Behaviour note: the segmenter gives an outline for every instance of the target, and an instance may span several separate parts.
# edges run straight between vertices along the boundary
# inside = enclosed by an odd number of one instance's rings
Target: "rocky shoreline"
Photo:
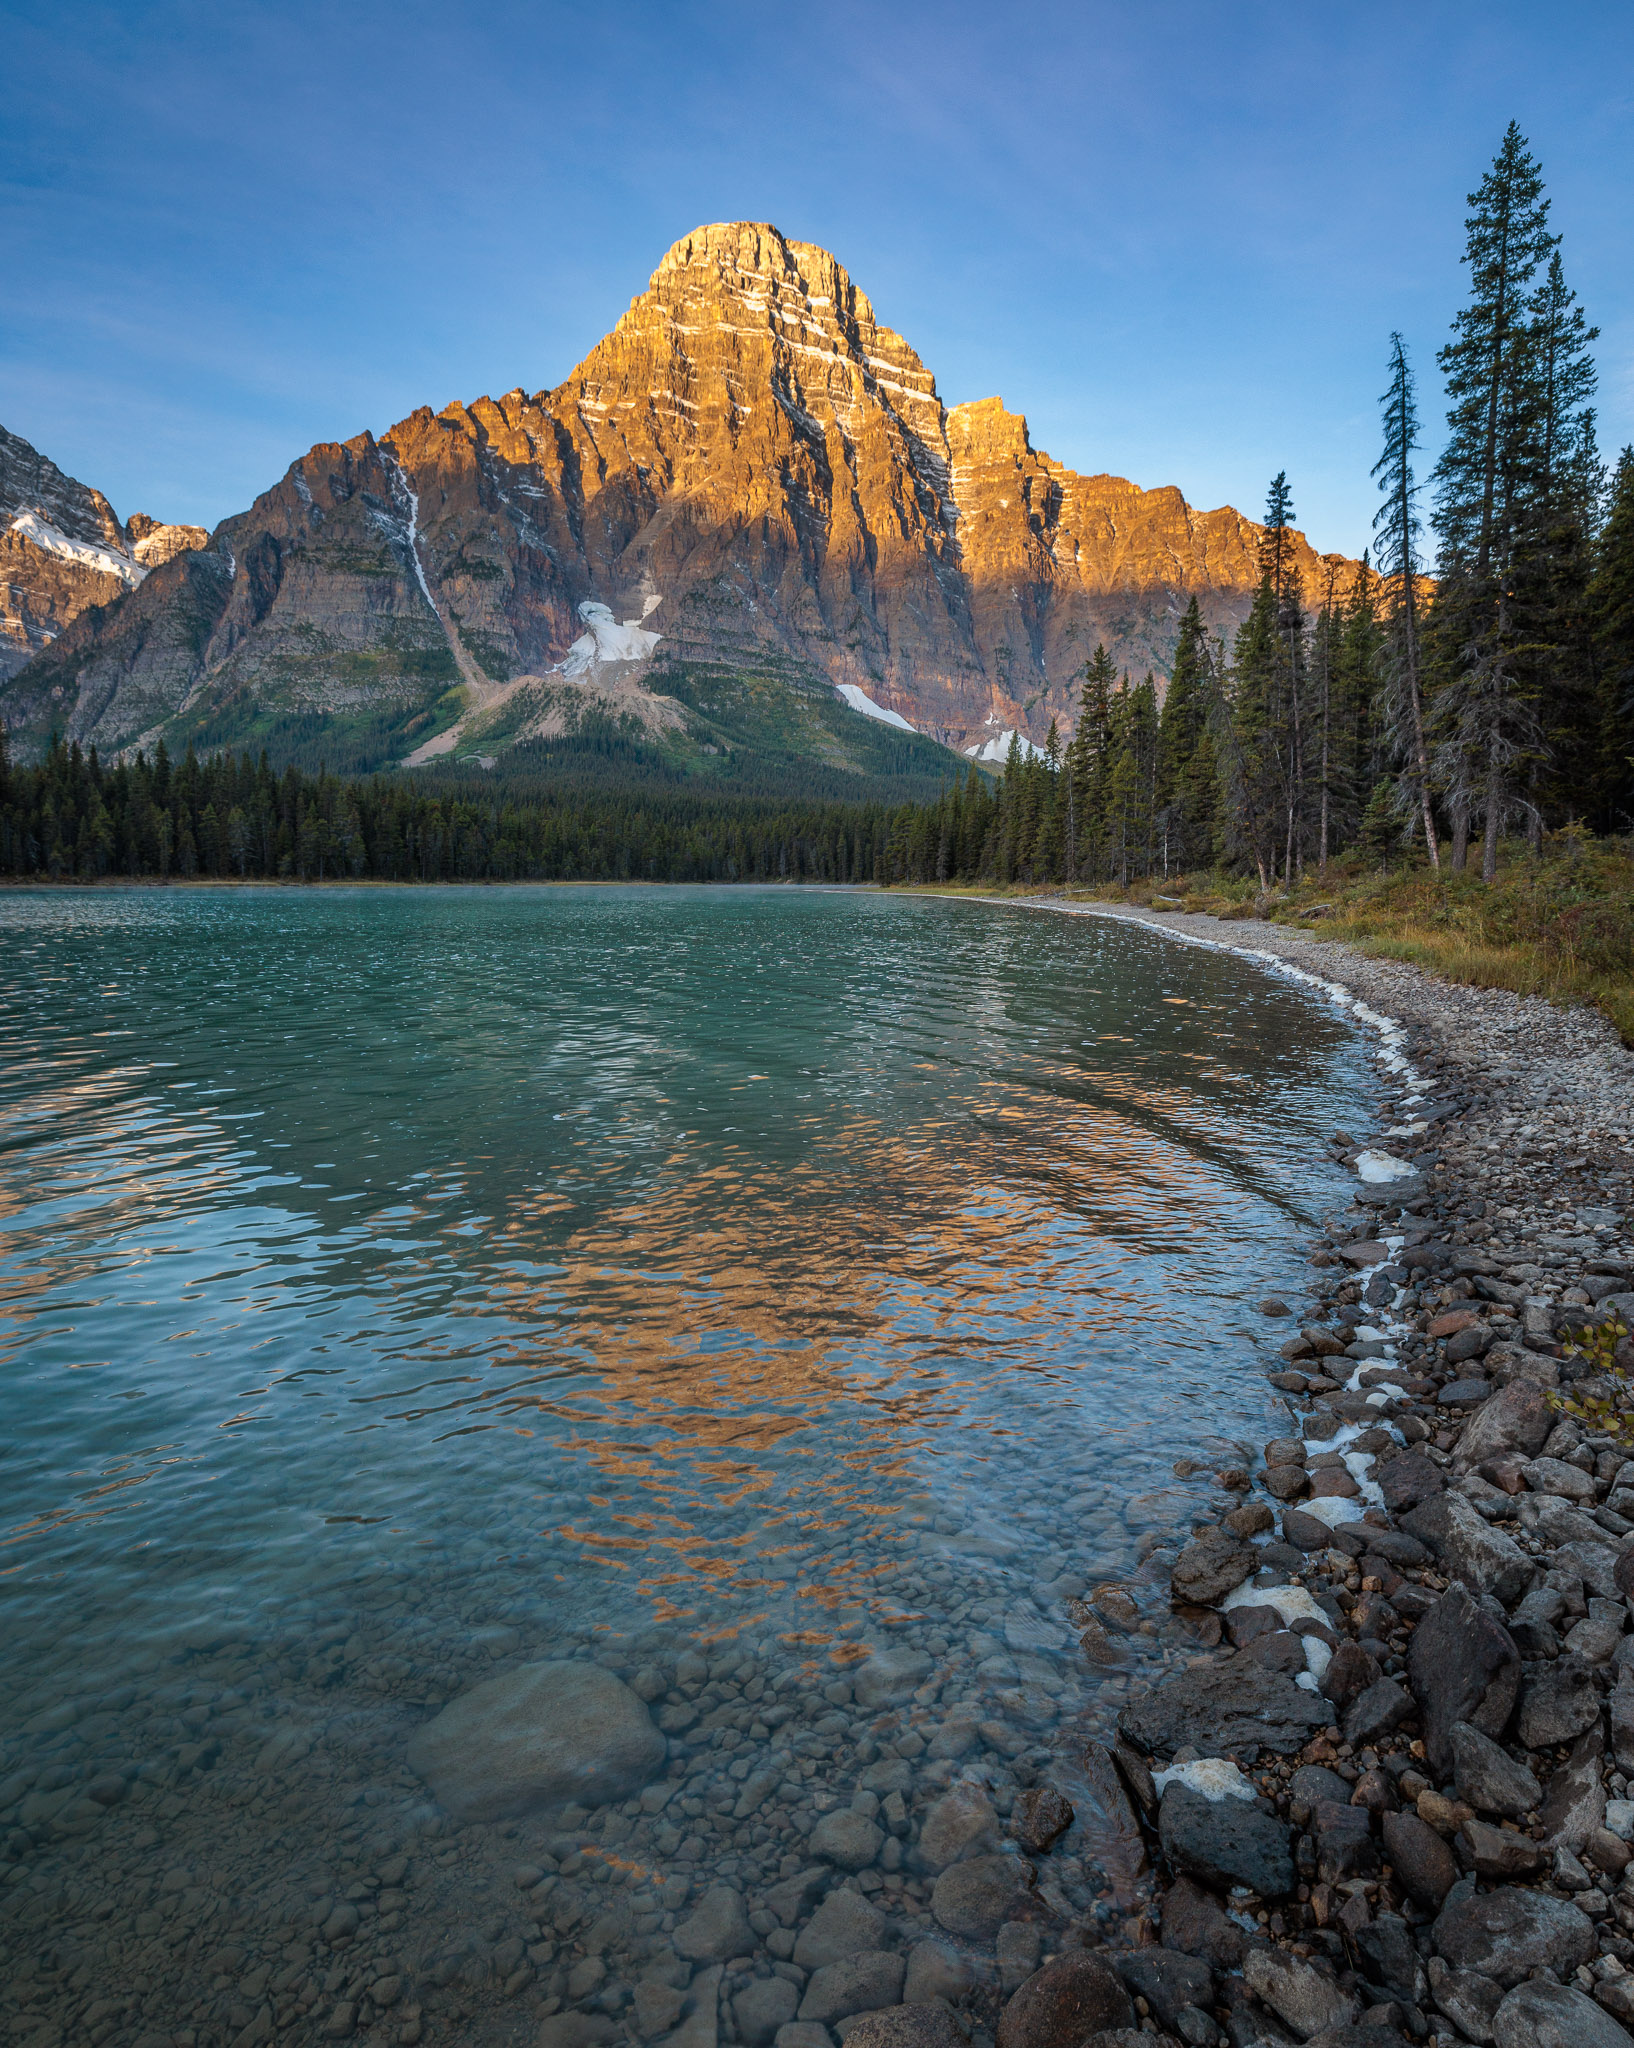
[[[1123,1793],[1121,1824],[1150,1860],[1151,1903],[1099,1979],[1112,2030],[1090,2035],[1098,2048],[1155,2034],[1199,2048],[1304,2042],[1315,2048],[1387,2048],[1400,2041],[1615,2048],[1634,2040],[1634,1634],[1634,1458],[1558,1405],[1606,1393],[1605,1365],[1634,1366],[1634,1253],[1626,1222],[1634,1061],[1601,1019],[1512,996],[1448,987],[1410,969],[1262,926],[1100,910],[1273,958],[1388,1016],[1380,1059],[1387,1082],[1375,1146],[1335,1132],[1334,1154],[1359,1170],[1357,1203],[1312,1248],[1310,1302],[1261,1304],[1291,1327],[1274,1382],[1289,1404],[1290,1426],[1245,1467],[1219,1475],[1238,1504],[1196,1527],[1170,1568],[1172,1607],[1200,1654],[1124,1707],[1110,1752]],[[1010,2024],[1024,1996],[1088,1967],[1066,1948],[1006,2009],[1000,2048],[1059,2048],[1060,2032]],[[1113,1656],[1128,1590],[1093,1592],[1080,1611],[1091,1659]],[[1118,2030],[1118,1984],[1135,2000],[1141,2034]]]

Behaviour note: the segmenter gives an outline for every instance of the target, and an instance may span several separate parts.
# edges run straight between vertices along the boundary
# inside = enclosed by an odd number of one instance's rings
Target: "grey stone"
[[[934,1668],[933,1659],[926,1653],[904,1645],[878,1650],[851,1671],[852,1694],[859,1705],[870,1711],[902,1702],[930,1677]]]
[[[1206,1754],[1235,1757],[1239,1762],[1255,1762],[1261,1754],[1290,1755],[1306,1745],[1328,1722],[1328,1706],[1307,1690],[1240,1657],[1191,1669],[1125,1706],[1120,1716],[1120,1727],[1141,1749],[1167,1756],[1188,1745]]]
[[[1330,1977],[1289,1953],[1267,1947],[1251,1949],[1244,1958],[1243,1975],[1250,1989],[1304,2041],[1328,2028],[1352,2024],[1357,2014],[1357,2002]]]
[[[951,2011],[944,2005],[905,2002],[901,2005],[867,2013],[845,2035],[845,2048],[966,2048],[965,2038]],[[780,2036],[777,2048],[796,2048],[796,2044],[785,2043]]]
[[[1175,1867],[1221,1890],[1240,1884],[1265,1897],[1282,1897],[1292,1890],[1295,1880],[1286,1825],[1236,1797],[1211,1801],[1177,1781],[1166,1786],[1158,1817],[1164,1849]]]
[[[1626,1774],[1634,1772],[1634,1671],[1625,1665],[1608,1699],[1608,1712],[1612,1745],[1618,1768]]]
[[[1055,1788],[1045,1786],[1028,1789],[1016,1798],[1010,1818],[1010,1833],[1023,1849],[1032,1855],[1046,1852],[1072,1824],[1075,1810]]]
[[[690,1961],[710,1963],[752,1952],[758,1942],[750,1927],[743,1898],[729,1886],[719,1885],[708,1888],[692,1913],[676,1926],[672,1939],[677,1953]]]
[[[1386,1813],[1381,1818],[1384,1853],[1394,1868],[1399,1883],[1419,1905],[1438,1910],[1459,1875],[1454,1853],[1443,1838],[1414,1812]]]
[[[1422,1968],[1417,1950],[1405,1921],[1397,1914],[1381,1913],[1376,1919],[1354,1931],[1353,1940],[1362,1972],[1370,1984],[1404,2003],[1418,2003],[1423,1995]]]
[[[1182,1873],[1175,1880],[1161,1899],[1163,1945],[1200,1957],[1216,1970],[1228,1972],[1239,1968],[1248,1943],[1244,1931],[1226,1915],[1215,1896]]]
[[[1461,2034],[1472,2042],[1491,2043],[1493,2021],[1504,1996],[1503,1988],[1491,1979],[1473,1972],[1451,1969],[1440,1957],[1432,1957],[1428,1966],[1431,2004],[1452,2021]]]
[[[1543,1793],[1539,1782],[1527,1766],[1510,1758],[1497,1744],[1466,1722],[1455,1723],[1450,1732],[1452,1768],[1458,1796],[1478,1811],[1518,1820],[1541,1804]]]
[[[927,1810],[921,1825],[915,1858],[925,1869],[936,1872],[974,1852],[989,1852],[998,1846],[999,1821],[983,1787],[966,1781],[953,1786]]]
[[[903,1956],[885,1951],[868,1951],[822,1967],[812,1973],[799,2006],[798,2019],[828,2025],[853,2014],[893,2006],[900,2003],[906,1967]]]
[[[1597,1952],[1593,1922],[1576,1907],[1542,1893],[1507,1886],[1485,1893],[1472,1893],[1451,1899],[1434,1923],[1433,1936],[1437,1950],[1454,1969],[1475,1971],[1509,1989],[1540,1966],[1569,1970],[1587,1961]]]
[[[1527,1836],[1474,1819],[1465,1822],[1459,1837],[1460,1847],[1467,1863],[1479,1876],[1489,1879],[1509,1879],[1531,1876],[1547,1861],[1546,1851]]]
[[[1631,2036],[1617,2021],[1575,1987],[1539,1980],[1518,1986],[1505,1997],[1496,2014],[1493,2029],[1495,2048],[1630,2048]]]
[[[1534,1564],[1511,1539],[1496,1532],[1462,1494],[1444,1491],[1400,1518],[1403,1529],[1430,1548],[1443,1572],[1479,1593],[1490,1592],[1507,1608],[1529,1591],[1537,1575]]]
[[[816,2023],[793,2021],[780,2028],[775,2038],[774,2048],[833,2048],[833,2038],[828,2029]]]
[[[1376,1742],[1399,1726],[1413,1710],[1413,1699],[1392,1677],[1381,1677],[1360,1694],[1343,1718],[1342,1727],[1343,1738],[1359,1749]]]
[[[1365,1807],[1323,1800],[1311,1808],[1310,1831],[1316,1839],[1319,1875],[1323,1883],[1334,1884],[1376,1876],[1380,1866],[1378,1847],[1371,1831],[1371,1815]]]
[[[980,1857],[953,1865],[941,1873],[932,1892],[931,1910],[939,1925],[952,1934],[974,1941],[990,1941],[1019,1902],[1029,1869],[1016,1858],[1000,1855]]]
[[[1171,1571],[1171,1589],[1175,1600],[1206,1606],[1214,1605],[1251,1575],[1259,1563],[1256,1551],[1223,1528],[1214,1528],[1194,1538],[1183,1547]]]
[[[885,1838],[883,1832],[866,1813],[849,1809],[838,1809],[822,1817],[812,1831],[808,1845],[811,1853],[848,1871],[857,1871],[870,1867],[876,1860]]]
[[[1442,1470],[1429,1459],[1416,1452],[1407,1452],[1376,1465],[1374,1476],[1382,1491],[1385,1506],[1394,1515],[1412,1509],[1446,1488],[1446,1477]]]
[[[1598,1716],[1575,1744],[1567,1762],[1552,1775],[1538,1816],[1550,1846],[1580,1854],[1591,1836],[1604,1824],[1607,1800],[1603,1776],[1606,1747],[1603,1725]]]
[[[781,2027],[793,2021],[800,1996],[793,1984],[778,1976],[755,1980],[735,1995],[732,2001],[732,2012],[739,2038],[749,2048],[766,2048]]]
[[[795,1943],[792,1960],[803,1969],[812,1970],[882,1946],[887,1923],[885,1914],[861,1893],[842,1886],[831,1892],[821,1903]]]
[[[1066,1951],[1048,1962],[1013,1994],[998,2021],[997,2048],[1077,2048],[1101,2031],[1133,2027],[1136,2016],[1128,1993],[1108,1961],[1085,1950]]]
[[[1556,1661],[1527,1664],[1523,1676],[1515,1725],[1519,1741],[1528,1749],[1544,1748],[1575,1740],[1599,1719],[1600,1697],[1592,1669],[1566,1657]]]
[[[1172,2031],[1177,2029],[1181,2012],[1188,2006],[1206,2011],[1215,2004],[1213,1971],[1204,1959],[1164,1947],[1143,1947],[1115,1959],[1119,1973],[1132,1995],[1145,1998],[1158,2021]]]
[[[576,1801],[593,1808],[638,1792],[662,1765],[667,1748],[644,1703],[612,1673],[589,1661],[533,1663],[485,1681],[459,1696],[409,1738],[407,1762],[452,1815],[466,1821],[492,1821]]]
[[[613,2039],[618,2030],[614,2022],[603,2015],[568,2011],[551,2016],[541,2023],[536,2038],[537,2048],[601,2048]]]
[[[975,1973],[970,1961],[949,1943],[933,1939],[920,1941],[909,1951],[903,1993],[904,2004],[922,2004],[941,1999],[954,2004],[969,1991],[975,1980]]]
[[[1515,1704],[1521,1676],[1520,1658],[1506,1629],[1474,1601],[1463,1585],[1450,1588],[1417,1626],[1407,1660],[1409,1683],[1423,1713],[1425,1749],[1436,1772],[1445,1774],[1452,1768],[1451,1729],[1461,1721],[1494,1738],[1503,1732]]]

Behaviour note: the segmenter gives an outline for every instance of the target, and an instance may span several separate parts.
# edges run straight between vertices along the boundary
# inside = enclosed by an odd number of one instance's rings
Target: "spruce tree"
[[[1453,339],[1439,354],[1450,402],[1448,442],[1435,471],[1440,590],[1433,614],[1439,676],[1434,705],[1435,767],[1454,813],[1454,867],[1461,867],[1471,818],[1483,825],[1483,877],[1495,879],[1499,838],[1540,741],[1534,677],[1528,671],[1529,628],[1528,554],[1534,535],[1545,406],[1540,384],[1533,301],[1535,275],[1553,248],[1540,171],[1513,121],[1493,165],[1470,201],[1465,258],[1470,272],[1470,300],[1455,317]]]
[[[1628,827],[1634,807],[1634,446],[1624,446],[1616,464],[1611,485],[1608,513],[1599,540],[1586,604],[1596,676],[1596,729],[1599,755],[1594,793],[1604,825]]]
[[[1594,783],[1596,760],[1595,680],[1586,594],[1593,569],[1593,538],[1604,475],[1597,450],[1592,402],[1597,377],[1589,346],[1597,337],[1566,281],[1557,246],[1533,302],[1534,342],[1542,417],[1532,544],[1535,553],[1532,662],[1540,666],[1539,687],[1544,759],[1531,764],[1528,819],[1535,849],[1541,838],[1541,804],[1545,799],[1564,812],[1578,810],[1577,794]]]
[[[1421,527],[1416,505],[1418,492],[1412,458],[1419,438],[1414,383],[1401,334],[1390,335],[1390,382],[1381,402],[1384,424],[1384,449],[1371,474],[1382,483],[1383,500],[1372,522],[1379,539],[1379,567],[1388,589],[1389,612],[1386,676],[1388,699],[1385,716],[1394,754],[1406,764],[1411,806],[1420,820],[1432,869],[1440,866],[1424,715],[1420,658],[1417,580],[1419,572],[1417,542]]]
[[[1209,674],[1206,636],[1195,595],[1181,621],[1169,684],[1162,703],[1157,750],[1157,818],[1166,874],[1171,864],[1181,869],[1210,865],[1213,857],[1212,747],[1209,732]],[[1199,749],[1208,750],[1207,785],[1198,782]]]

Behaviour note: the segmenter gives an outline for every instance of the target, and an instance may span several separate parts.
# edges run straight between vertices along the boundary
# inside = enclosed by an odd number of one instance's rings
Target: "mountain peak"
[[[824,693],[964,750],[1003,730],[1041,741],[1053,718],[1070,731],[1083,667],[1098,642],[1133,672],[1167,671],[1180,616],[1195,595],[1210,631],[1229,632],[1246,613],[1258,580],[1256,525],[1231,510],[1196,512],[1177,490],[1077,474],[1032,445],[1025,415],[993,396],[946,408],[930,371],[831,253],[761,221],[707,223],[676,240],[617,325],[555,389],[420,408],[385,432],[315,447],[247,512],[220,527],[214,548],[164,563],[105,616],[79,621],[11,687],[6,721],[35,733],[54,721],[109,751],[164,729],[223,744],[240,731],[311,733],[314,719],[365,722],[388,758],[483,749],[561,728],[561,691],[590,687],[601,640],[564,668],[589,616],[641,624],[641,691],[709,709],[722,674]],[[1324,566],[1302,547],[1308,589],[1323,588]]]

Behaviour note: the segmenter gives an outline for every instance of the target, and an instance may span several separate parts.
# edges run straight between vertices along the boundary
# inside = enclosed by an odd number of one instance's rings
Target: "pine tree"
[[[1628,825],[1634,805],[1634,446],[1625,447],[1618,458],[1611,485],[1608,514],[1597,545],[1594,573],[1585,598],[1596,677],[1596,728],[1598,744],[1596,791],[1603,823]]]
[[[1098,644],[1091,660],[1084,667],[1078,721],[1064,759],[1064,773],[1071,787],[1071,802],[1075,825],[1077,862],[1067,879],[1103,880],[1109,870],[1108,833],[1109,779],[1112,743],[1112,699],[1117,669],[1103,646]]]
[[[1434,702],[1435,766],[1454,815],[1454,868],[1462,866],[1470,819],[1478,816],[1483,826],[1483,877],[1495,880],[1499,835],[1517,800],[1517,784],[1541,745],[1533,679],[1527,671],[1528,550],[1533,533],[1545,411],[1533,313],[1533,279],[1553,247],[1540,171],[1513,121],[1493,165],[1470,201],[1465,259],[1470,271],[1470,300],[1454,319],[1454,338],[1437,356],[1447,383],[1449,440],[1435,471],[1441,585],[1433,616],[1440,676]]]
[[[1534,345],[1543,413],[1533,544],[1537,556],[1533,660],[1541,663],[1542,737],[1550,771],[1533,762],[1528,820],[1535,850],[1541,841],[1541,802],[1547,797],[1559,810],[1576,811],[1575,793],[1594,783],[1596,751],[1595,684],[1587,595],[1593,564],[1594,529],[1604,478],[1596,442],[1592,404],[1597,376],[1588,347],[1597,337],[1567,284],[1557,246],[1533,303]]]
[[[1419,571],[1417,541],[1421,526],[1416,507],[1417,488],[1411,459],[1419,437],[1414,384],[1402,337],[1398,331],[1390,336],[1390,383],[1381,401],[1385,427],[1384,449],[1371,474],[1382,483],[1384,497],[1372,523],[1379,536],[1379,564],[1389,592],[1390,611],[1386,676],[1390,700],[1385,714],[1394,753],[1407,764],[1411,804],[1420,819],[1432,869],[1440,866],[1423,706],[1419,640],[1417,579]]]
[[[1209,715],[1211,682],[1206,636],[1195,595],[1181,621],[1169,684],[1163,702],[1159,726],[1157,765],[1157,817],[1165,875],[1172,865],[1179,869],[1210,866],[1214,857],[1214,767]]]
[[[1269,569],[1263,576],[1248,616],[1235,637],[1231,670],[1230,717],[1221,730],[1227,742],[1221,754],[1223,811],[1227,856],[1249,860],[1258,872],[1262,890],[1269,890],[1275,877],[1282,815],[1283,779],[1278,745],[1277,712],[1281,689],[1281,663],[1277,601]]]

